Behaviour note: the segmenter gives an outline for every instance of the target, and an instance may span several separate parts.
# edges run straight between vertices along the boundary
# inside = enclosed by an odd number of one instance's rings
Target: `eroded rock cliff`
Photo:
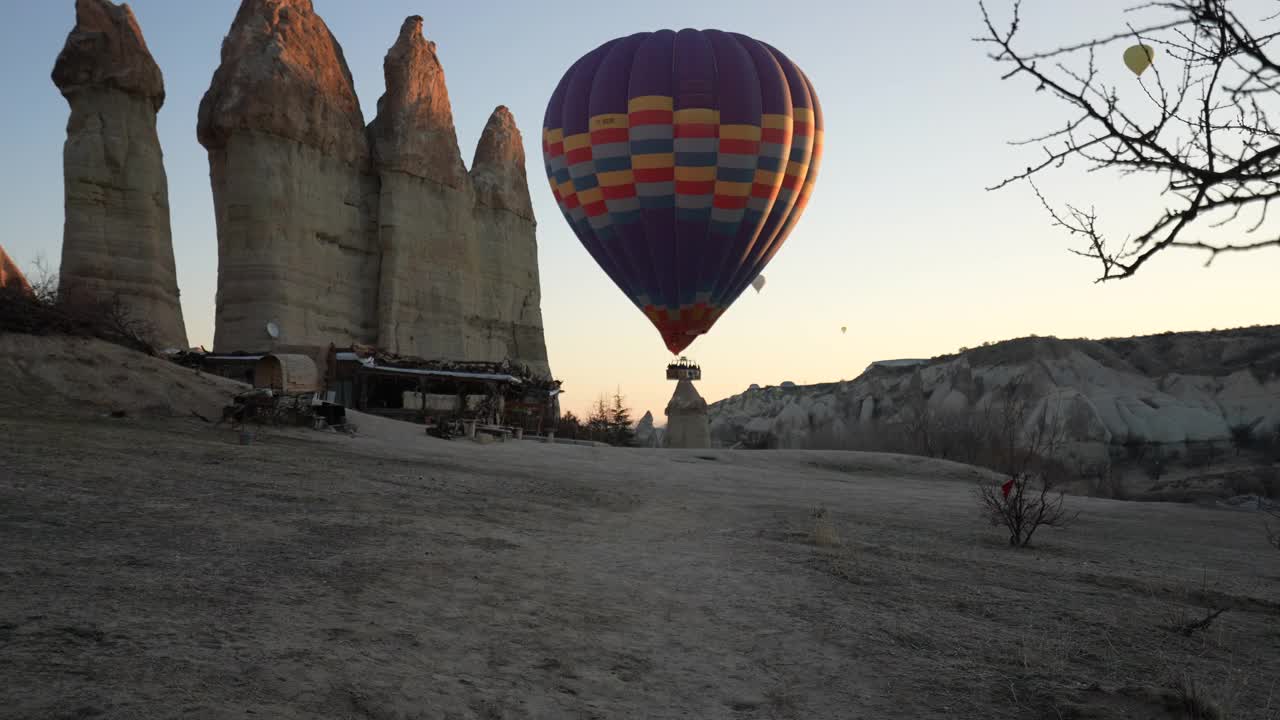
[[[747,443],[779,447],[855,447],[866,450],[883,438],[875,433],[933,432],[932,443],[977,417],[1014,381],[1024,385],[1029,403],[1023,421],[1029,425],[1048,415],[1063,420],[1068,448],[1083,462],[1102,462],[1121,447],[1229,442],[1241,433],[1263,436],[1280,430],[1280,326],[1202,333],[1177,333],[1104,341],[1023,338],[899,367],[874,365],[853,381],[791,388],[771,387],[751,390],[711,405],[711,433],[720,444]]]
[[[149,51],[130,7],[103,0],[76,0],[76,24],[55,63],[51,78],[70,106],[64,155],[65,220],[59,283],[64,295],[117,296],[133,318],[147,324],[156,345],[187,348],[187,337],[179,301],[171,233],[167,181],[155,120],[165,98],[162,74]]]
[[[444,74],[434,44],[424,38],[422,17],[408,17],[384,60],[385,91],[366,129],[341,49],[308,0],[244,0],[222,50],[222,62],[200,108],[199,138],[209,151],[220,244],[219,291],[215,345],[219,350],[257,350],[280,345],[321,347],[349,342],[374,343],[394,353],[437,359],[512,360],[549,375],[541,318],[535,223],[529,198],[521,136],[507,108],[497,109],[486,127],[469,173],[460,156]],[[273,343],[263,329],[270,320],[280,325],[281,337]]]
[[[208,152],[219,243],[218,289],[214,345],[218,350],[256,350],[287,346],[321,346],[376,341],[379,263],[376,216],[377,182],[370,172],[370,153],[354,85],[341,48],[309,0],[244,0],[222,47],[221,62],[199,107],[198,138]],[[274,321],[281,330],[278,339],[268,336],[265,326]]]

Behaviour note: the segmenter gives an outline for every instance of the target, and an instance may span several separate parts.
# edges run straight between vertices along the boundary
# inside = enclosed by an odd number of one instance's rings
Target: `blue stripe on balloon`
[[[761,156],[759,159],[759,169],[771,172],[779,172],[782,166],[782,159],[777,157],[765,156]]]
[[[642,216],[638,209],[633,211],[619,212],[610,212],[611,222],[615,225],[629,225],[640,221]],[[641,205],[644,205],[642,200]]]
[[[587,174],[574,179],[574,186],[576,191],[580,193],[584,191],[592,189],[598,186],[598,180],[595,174]]]
[[[674,140],[658,139],[651,139],[649,140],[635,140],[631,141],[631,151],[632,155],[653,154],[673,153],[674,144]]]
[[[674,207],[675,203],[675,198],[671,195],[663,195],[659,196],[640,196],[641,209],[669,209]]]
[[[755,176],[756,168],[733,168],[721,166],[717,170],[717,179],[726,182],[752,182]]]
[[[677,208],[676,213],[676,220],[694,223],[705,223],[709,220],[710,214],[710,208],[702,209]]]
[[[717,165],[718,154],[714,152],[709,153],[676,153],[675,159],[677,167],[706,167]]]
[[[607,172],[630,169],[631,165],[631,159],[629,155],[611,157],[598,157],[594,159],[595,170],[597,174]]]

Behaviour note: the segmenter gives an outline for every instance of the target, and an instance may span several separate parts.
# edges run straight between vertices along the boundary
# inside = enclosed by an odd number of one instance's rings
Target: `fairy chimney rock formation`
[[[509,211],[521,218],[532,222],[534,218],[526,174],[526,164],[522,137],[514,118],[506,106],[498,106],[490,116],[476,150],[470,175],[477,194],[478,204],[483,207]]]
[[[470,174],[476,196],[475,219],[479,241],[480,273],[482,286],[487,290],[481,297],[481,317],[490,322],[482,328],[489,355],[517,357],[539,372],[549,372],[542,323],[536,228],[527,182],[523,141],[513,116],[505,106],[498,106],[490,116],[477,147]]]
[[[267,349],[374,341],[376,334],[378,255],[376,220],[377,182],[368,175],[370,154],[354,85],[341,48],[309,0],[244,0],[222,45],[221,62],[199,107],[198,138],[208,151],[219,246],[218,296],[214,344],[216,349]],[[281,331],[278,339],[266,333],[267,322],[275,322]]]
[[[668,448],[710,448],[710,436],[708,416],[708,406],[689,379],[681,378],[665,411],[668,420],[665,441]]]
[[[378,167],[382,172],[400,172],[453,188],[461,188],[467,175],[458,145],[444,72],[437,56],[435,43],[427,41],[423,35],[423,18],[412,15],[404,21],[397,39],[384,58],[384,74],[386,90],[377,103],[377,115],[368,129]]]
[[[24,275],[0,245],[0,290],[16,291],[23,294],[30,294],[32,289]]]
[[[396,41],[384,57],[385,92],[377,103],[378,113],[367,130],[373,146],[379,185],[378,225],[382,259],[378,317],[378,345],[394,352],[434,358],[469,358],[465,341],[468,319],[475,316],[480,289],[476,272],[475,240],[469,211],[473,203],[458,145],[444,73],[434,45],[423,37],[421,17],[407,17]]]
[[[64,153],[65,220],[59,283],[63,295],[118,298],[133,318],[148,324],[152,341],[163,347],[187,348],[187,338],[179,300],[171,233],[166,174],[155,121],[165,97],[162,73],[150,53],[130,7],[103,0],[76,0],[76,23],[56,60],[51,78],[71,107]]]
[[[220,258],[215,349],[225,351],[372,343],[395,353],[432,359],[514,361],[549,376],[541,321],[535,226],[528,192],[520,134],[505,107],[493,113],[469,174],[458,146],[448,91],[435,44],[424,38],[422,17],[408,17],[384,59],[385,92],[377,102],[377,116],[365,127],[349,71],[340,48],[308,0],[244,0],[222,49],[222,62],[199,109],[199,140],[208,148],[218,228]],[[281,328],[278,341],[265,334],[268,321]]]

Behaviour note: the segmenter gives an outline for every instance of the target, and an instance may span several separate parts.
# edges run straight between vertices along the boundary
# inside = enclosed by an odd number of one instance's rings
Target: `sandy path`
[[[196,421],[26,418],[0,411],[0,677],[0,715],[11,717],[551,718],[719,718],[1168,717],[1157,695],[1186,673],[1235,718],[1280,718],[1280,565],[1253,516],[1188,507],[1073,499],[1084,515],[1072,530],[1046,532],[1038,550],[1013,552],[978,517],[970,494],[977,470],[923,459],[840,453],[623,450],[519,443],[484,446],[427,439],[410,426],[361,417],[362,438],[298,431],[269,433],[251,448]],[[1158,627],[1205,599],[1231,608],[1207,632],[1188,639]],[[807,542],[814,506],[831,510],[845,547],[825,550]]]

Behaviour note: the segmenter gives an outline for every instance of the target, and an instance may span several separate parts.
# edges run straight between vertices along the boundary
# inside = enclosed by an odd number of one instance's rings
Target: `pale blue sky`
[[[765,293],[748,292],[688,353],[704,365],[703,393],[710,401],[741,391],[748,383],[815,382],[855,377],[872,359],[936,355],[963,346],[1028,334],[1093,337],[1278,322],[1275,284],[1280,251],[1221,258],[1210,271],[1201,269],[1202,256],[1169,252],[1131,280],[1099,287],[1092,263],[1067,254],[1068,239],[1051,227],[1027,187],[988,193],[982,187],[1029,163],[1038,151],[1008,148],[1004,141],[1066,122],[1065,107],[1019,81],[999,81],[1000,70],[971,39],[981,31],[977,3],[964,0],[779,3],[775,0],[736,0],[732,3],[656,0],[639,3],[524,2],[440,3],[418,0],[315,0],[317,10],[343,45],[368,122],[383,88],[382,59],[406,15],[420,14],[445,66],[463,158],[469,162],[483,124],[496,104],[508,104],[524,132],[540,248],[544,317],[553,372],[565,381],[567,408],[579,411],[599,393],[620,386],[639,413],[653,409],[659,422],[672,387],[661,379],[669,355],[652,326],[600,272],[563,222],[544,179],[538,139],[546,99],[569,63],[604,40],[639,30],[717,27],[759,37],[787,53],[812,78],[827,116],[826,152],[817,188],[806,214],[769,268]],[[0,32],[0,219],[0,242],[24,269],[42,254],[56,266],[62,230],[61,151],[68,108],[48,77],[74,19],[74,1],[8,2]],[[218,62],[220,44],[239,5],[238,0],[139,0],[131,5],[165,77],[168,98],[158,120],[169,179],[175,254],[190,342],[211,344],[217,255],[206,155],[195,138],[196,108]],[[1097,205],[1115,233],[1131,232],[1159,202],[1159,183],[1088,175],[1078,168],[1060,171],[1043,182],[1054,198]],[[1116,0],[1026,0],[1026,41],[1051,45],[1124,30]],[[1123,96],[1138,89],[1116,47],[1103,66]],[[1004,17],[1010,2],[992,0],[989,7]]]

